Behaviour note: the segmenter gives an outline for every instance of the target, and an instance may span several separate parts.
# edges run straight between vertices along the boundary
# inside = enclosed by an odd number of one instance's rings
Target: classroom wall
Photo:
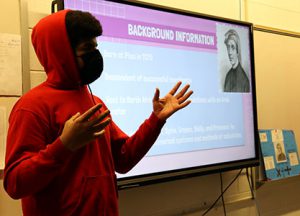
[[[7,1],[1,0],[0,3],[0,33],[20,34],[20,22],[19,1],[17,0],[11,0]],[[0,178],[0,215],[6,216],[11,215],[20,215],[20,202],[13,200],[7,196],[2,187],[3,182]],[[11,97],[0,97],[0,107],[6,107],[7,111],[6,115],[8,115],[9,111],[15,102],[17,98]],[[1,178],[1,170],[0,172],[0,176]]]
[[[154,216],[167,215],[187,215],[191,216],[198,215],[213,202],[220,192],[219,174],[210,175],[137,188],[120,191],[120,208],[122,216],[131,216],[150,215]],[[300,33],[300,26],[298,22],[300,18],[300,4],[293,0],[218,0],[191,0],[187,1],[177,0],[172,1],[166,0],[143,0],[143,2],[150,3],[234,19],[252,22],[257,25],[261,25]],[[287,124],[295,121],[292,116],[297,116],[297,108],[290,110],[290,106],[274,101],[279,95],[282,100],[289,85],[280,88],[280,93],[272,90],[283,81],[287,83],[294,79],[292,91],[294,95],[284,101],[293,103],[293,99],[300,103],[295,92],[299,91],[296,81],[300,78],[296,68],[293,69],[292,78],[287,71],[282,69],[276,71],[277,76],[272,76],[272,68],[265,68],[262,59],[270,56],[264,56],[265,52],[255,54],[259,57],[256,63],[259,128],[272,127],[286,127],[290,125],[290,129],[297,128],[297,124]],[[37,85],[45,79],[43,69],[36,58],[30,43],[31,28],[40,18],[50,13],[50,6],[51,0],[14,0],[6,1],[0,0],[0,32],[20,34],[29,40],[22,46],[29,50],[23,61],[25,73],[29,76],[23,81],[29,83],[29,89]],[[298,198],[297,194],[300,194],[299,177],[265,184],[257,190],[257,202],[262,215],[287,215],[292,216],[300,214],[300,206],[297,202]],[[224,195],[230,215],[256,215],[256,203],[250,199],[251,195],[244,171],[241,176]],[[6,216],[15,215],[21,215],[20,202],[10,199],[0,186],[0,215]],[[224,180],[224,186],[228,184],[238,171],[231,171],[223,174]],[[264,35],[257,31],[254,36],[261,40],[256,49],[264,45]],[[269,104],[280,106],[276,110],[280,118],[274,117]],[[222,207],[216,207],[210,215],[221,215]],[[27,18],[26,22],[22,21],[22,27],[19,18],[24,16]],[[293,53],[293,59],[297,60],[298,53]],[[20,12],[20,6],[27,9]],[[6,104],[7,98],[0,98]],[[300,140],[298,134],[295,139]],[[9,18],[10,22],[6,22]]]

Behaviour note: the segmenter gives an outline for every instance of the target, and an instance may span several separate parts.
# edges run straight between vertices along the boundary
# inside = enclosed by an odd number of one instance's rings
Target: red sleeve
[[[68,159],[71,152],[64,147],[59,138],[55,139],[52,143],[47,144],[47,140],[49,140],[49,126],[33,113],[25,110],[19,110],[11,114],[10,118],[10,122],[7,139],[6,157],[5,161],[4,178],[4,186],[7,192],[12,198],[17,199],[39,192],[49,184],[59,172],[64,160]]]
[[[110,130],[112,142],[112,148],[116,171],[120,173],[126,173],[136,165],[144,156],[155,142],[160,133],[161,129],[165,123],[165,121],[160,120],[153,112],[150,117],[146,120],[144,122],[135,133],[135,134],[129,137],[123,132],[118,128],[116,124],[112,123]]]

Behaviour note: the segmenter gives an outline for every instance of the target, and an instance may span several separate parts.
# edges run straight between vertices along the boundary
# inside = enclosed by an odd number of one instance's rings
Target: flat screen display
[[[177,178],[249,166],[258,165],[258,145],[256,115],[253,40],[252,24],[248,23],[153,6],[122,1],[86,0],[64,0],[64,7],[77,10],[89,11],[101,22],[103,29],[103,35],[97,38],[98,48],[104,57],[104,70],[100,78],[91,85],[93,94],[100,97],[111,111],[113,120],[127,135],[132,135],[143,121],[150,116],[152,109],[152,100],[156,86],[160,89],[162,97],[180,80],[185,84],[189,83],[194,92],[191,98],[192,102],[189,106],[173,115],[165,124],[158,139],[147,154],[132,170],[125,174],[117,174],[119,186],[133,185],[160,180]]]

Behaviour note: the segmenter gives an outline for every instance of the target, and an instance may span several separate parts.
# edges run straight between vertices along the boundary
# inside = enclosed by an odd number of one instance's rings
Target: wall
[[[158,215],[187,215],[191,216],[198,215],[220,194],[219,174],[205,176],[165,183],[120,191],[120,205],[121,215]],[[279,0],[191,0],[187,1],[149,0],[143,2],[151,3],[214,15],[251,22],[255,24],[292,31],[300,32],[300,26],[296,20],[300,20],[300,4],[293,0],[287,0],[283,2]],[[30,44],[29,36],[33,25],[42,17],[50,13],[50,0],[15,0],[5,1],[5,6],[2,0],[0,4],[0,16],[1,20],[13,19],[8,26],[5,21],[0,23],[0,32],[21,34],[28,41],[23,44],[28,53],[23,60],[24,69],[28,79],[24,76],[24,82],[28,84],[31,88],[44,80],[45,76],[43,69],[38,62]],[[292,121],[297,112],[296,108],[290,111],[286,104],[278,103],[278,112],[282,118],[275,118],[269,103],[274,101],[278,95],[271,90],[284,81],[288,84],[291,80],[285,69],[277,70],[277,76],[272,76],[273,68],[263,69],[264,62],[259,62],[256,57],[256,63],[259,128],[279,127],[278,128],[286,127],[288,122]],[[300,207],[298,207],[296,194],[300,194],[299,178],[295,178],[264,184],[257,192],[257,202],[262,215],[296,215],[300,213]],[[250,193],[245,173],[235,182],[226,194],[225,199],[230,215],[255,215],[257,210],[254,200],[249,199]],[[0,186],[0,215],[21,215],[20,202],[9,199]],[[232,178],[236,175],[237,171],[224,173],[224,185],[228,184]],[[296,67],[293,71],[293,84],[292,92],[298,92],[296,80],[299,80]],[[218,207],[209,215],[220,215],[223,209]],[[263,53],[257,53],[259,59],[270,58]],[[285,88],[281,88],[280,96],[284,99]],[[26,20],[20,25],[20,16],[25,16]],[[287,101],[291,101],[298,95],[294,94]],[[298,127],[296,124],[289,124],[290,128]],[[21,15],[18,9],[21,5],[23,9]],[[256,37],[262,36],[260,32],[256,32]],[[263,42],[258,46],[264,46]],[[272,46],[269,52],[273,52]],[[287,84],[286,87],[291,87]]]
[[[1,0],[0,3],[0,33],[19,34],[20,34],[20,22],[19,1],[17,0],[13,0],[7,1]],[[0,216],[1,215],[21,215],[20,212],[20,202],[18,201],[13,200],[7,196],[2,187],[3,182],[0,177]],[[6,107],[7,111],[6,115],[8,116],[9,111],[16,100],[16,98],[12,97],[0,97],[0,106]],[[0,172],[0,176],[1,176],[1,170]]]

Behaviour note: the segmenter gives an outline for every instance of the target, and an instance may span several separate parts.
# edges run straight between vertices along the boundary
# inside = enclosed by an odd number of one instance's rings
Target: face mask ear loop
[[[92,100],[94,104],[95,106],[96,104],[96,103],[94,99],[94,96],[91,89],[90,85],[87,85],[89,90],[91,94]]]

